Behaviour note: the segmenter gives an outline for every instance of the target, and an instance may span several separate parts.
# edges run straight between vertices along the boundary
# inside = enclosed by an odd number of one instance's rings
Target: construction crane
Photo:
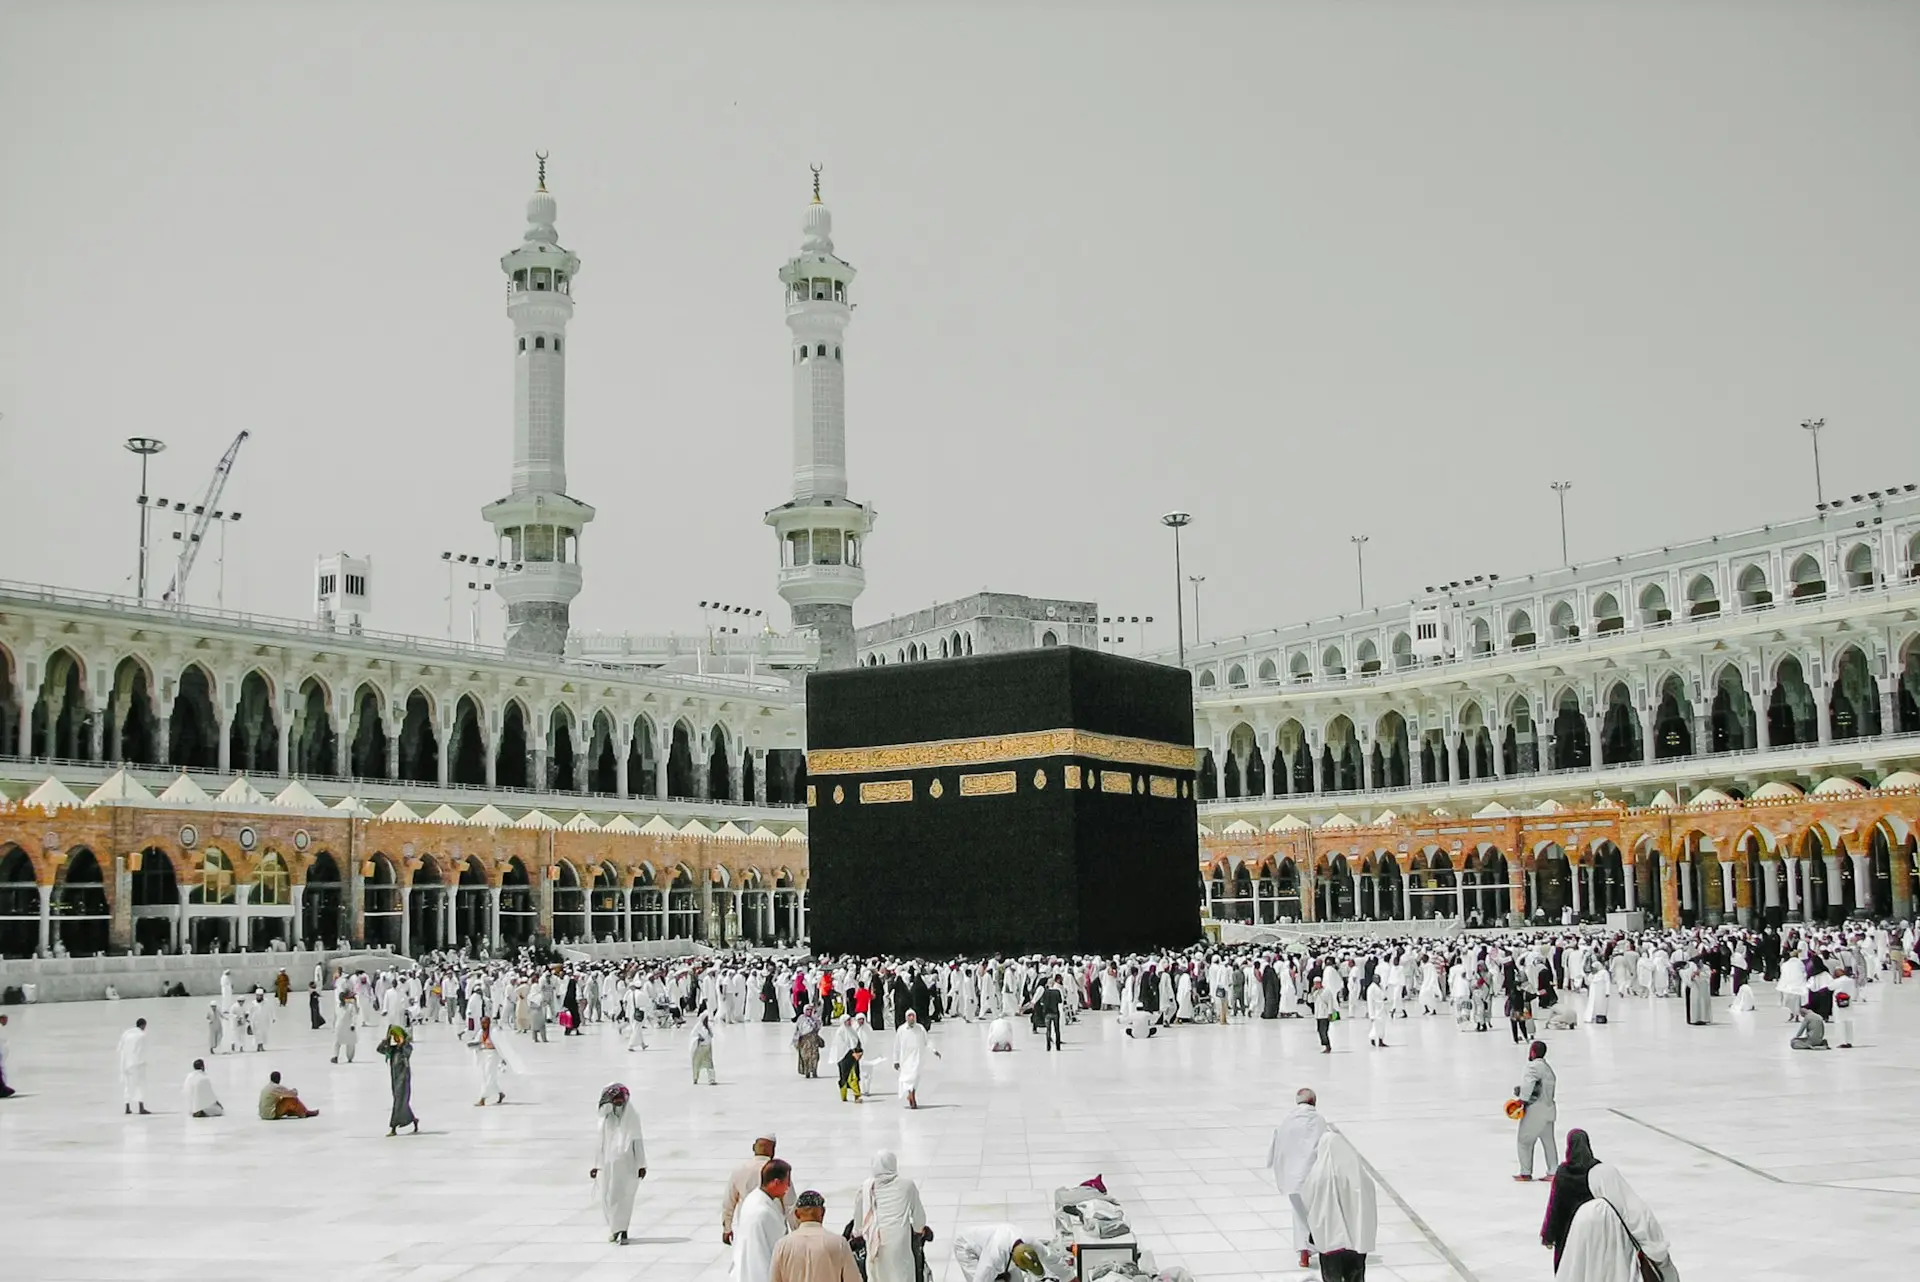
[[[216,465],[206,493],[199,504],[190,509],[193,519],[190,529],[184,537],[175,577],[161,598],[163,602],[178,604],[184,601],[185,586],[197,558],[204,534],[214,520],[225,518],[226,514],[216,509],[241,447],[251,434],[243,429],[234,439]]]

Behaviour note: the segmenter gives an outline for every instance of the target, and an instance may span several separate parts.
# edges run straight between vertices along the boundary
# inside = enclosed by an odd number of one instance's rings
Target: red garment
[[[853,997],[856,1014],[865,1016],[869,1013],[872,997],[871,991],[863,985],[858,987],[854,991]]]

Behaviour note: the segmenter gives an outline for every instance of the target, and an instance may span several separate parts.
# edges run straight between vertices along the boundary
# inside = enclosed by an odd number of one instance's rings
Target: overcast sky
[[[778,266],[798,248],[810,162],[822,162],[839,252],[861,270],[847,352],[851,494],[878,508],[860,622],[983,588],[1083,598],[1161,619],[1148,640],[1170,647],[1173,571],[1162,511],[1188,509],[1187,570],[1205,574],[1204,626],[1210,637],[1323,616],[1354,604],[1353,534],[1367,534],[1369,599],[1403,599],[1438,578],[1537,569],[1559,560],[1553,479],[1568,479],[1574,560],[1797,516],[1815,497],[1804,417],[1820,414],[1829,493],[1919,479],[1920,7],[1909,3],[928,5],[36,4],[0,4],[0,512],[0,578],[128,591],[134,564],[136,464],[119,443],[136,432],[166,439],[153,491],[193,500],[236,431],[251,430],[226,501],[245,513],[225,563],[228,608],[305,615],[314,555],[339,548],[375,558],[375,627],[440,634],[447,627],[440,551],[490,548],[478,509],[510,488],[512,359],[498,258],[521,240],[536,148],[548,150],[562,242],[583,258],[567,371],[571,491],[600,510],[586,537],[577,629],[693,629],[703,596],[764,606],[786,625],[764,513],[790,492],[789,362]],[[209,551],[191,596],[210,605],[218,577]]]

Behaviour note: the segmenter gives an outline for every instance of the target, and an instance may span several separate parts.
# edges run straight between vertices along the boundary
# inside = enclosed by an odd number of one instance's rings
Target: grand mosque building
[[[805,937],[807,868],[804,673],[812,667],[930,661],[1030,646],[1100,644],[1097,605],[988,593],[856,628],[873,507],[850,496],[845,433],[847,334],[856,271],[837,254],[817,175],[798,250],[777,273],[790,341],[792,492],[766,513],[793,632],[673,637],[577,635],[569,625],[593,506],[570,489],[565,450],[566,345],[581,257],[562,246],[543,173],[521,242],[502,258],[514,368],[513,457],[507,492],[481,509],[496,535],[507,644],[494,648],[368,630],[365,564],[331,557],[317,568],[314,618],[280,619],[0,581],[0,955],[381,945],[414,952],[470,939],[508,947],[533,938],[764,943]],[[1198,871],[1212,918],[1255,925],[1302,919],[1586,920],[1635,909],[1672,924],[1913,913],[1920,770],[1920,492],[1903,483],[1837,501],[1804,518],[1550,572],[1434,585],[1416,602],[1189,648],[1202,798]]]

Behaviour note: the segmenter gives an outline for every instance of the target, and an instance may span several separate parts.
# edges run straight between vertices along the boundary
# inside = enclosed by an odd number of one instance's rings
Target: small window
[[[797,360],[803,363],[809,358],[809,348],[804,345],[798,349]]]
[[[827,352],[826,346],[823,344],[819,344],[816,349],[816,355],[822,357],[826,356]]]
[[[556,337],[553,342],[553,349],[556,353],[561,351],[562,341],[560,338]]]
[[[518,352],[523,353],[527,350],[526,341],[524,337],[521,337],[518,341]]]
[[[1042,633],[1040,644],[1043,648],[1051,648],[1058,646],[1058,639],[1056,633],[1050,629]]]
[[[537,336],[535,340],[535,346],[536,350],[545,350],[546,341],[544,336]]]
[[[838,302],[844,301],[845,295],[845,287],[843,282],[835,281],[833,287],[834,300]]]
[[[833,356],[836,361],[840,361],[842,355],[840,346],[836,345],[833,351]]]

